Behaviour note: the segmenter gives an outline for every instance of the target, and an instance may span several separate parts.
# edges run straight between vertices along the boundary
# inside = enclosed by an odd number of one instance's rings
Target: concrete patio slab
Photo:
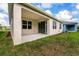
[[[23,35],[22,38],[22,43],[26,42],[30,42],[38,39],[41,38],[48,36],[49,35],[43,34],[33,34],[31,35]]]

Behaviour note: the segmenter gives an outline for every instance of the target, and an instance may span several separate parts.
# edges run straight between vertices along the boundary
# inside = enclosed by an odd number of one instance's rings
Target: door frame
[[[38,23],[38,33],[47,34],[47,21],[42,21]]]

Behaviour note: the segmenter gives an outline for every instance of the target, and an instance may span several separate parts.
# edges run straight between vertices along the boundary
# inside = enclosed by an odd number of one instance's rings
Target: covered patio
[[[47,35],[47,20],[48,20],[48,18],[46,18],[45,16],[41,15],[39,13],[37,13],[35,11],[29,10],[29,9],[23,8],[21,10],[22,15],[21,15],[22,19],[21,20],[22,20],[22,43],[24,43],[24,42],[29,42],[34,40],[36,40],[40,38],[46,37],[46,36],[49,36]],[[27,21],[27,22],[29,21],[29,22],[31,22],[31,24],[26,24],[26,25],[28,25],[28,26],[26,26],[27,28],[24,28],[24,26],[23,26],[23,20],[25,22]],[[30,26],[31,28],[28,28]],[[24,23],[25,24],[25,23]]]
[[[77,23],[71,22],[73,23],[64,23],[63,26],[63,31],[66,32],[76,32],[77,30]]]
[[[21,11],[22,15],[21,14],[22,19],[21,17],[22,23],[22,36],[26,35],[30,35],[39,33],[43,34],[47,34],[47,23],[48,19],[41,15],[34,12],[34,11],[23,8],[22,9]]]
[[[75,31],[75,25],[66,25],[67,32],[68,31]]]

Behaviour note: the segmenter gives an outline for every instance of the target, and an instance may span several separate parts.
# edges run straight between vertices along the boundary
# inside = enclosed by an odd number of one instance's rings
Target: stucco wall
[[[61,23],[61,30],[60,27],[60,22],[57,22],[57,28],[55,29],[52,28],[52,32],[54,36],[54,34],[59,34],[59,33],[63,32],[63,25]],[[53,26],[52,25],[52,27],[53,27]]]
[[[57,23],[57,28],[55,29],[53,29],[53,19],[49,19],[48,22],[47,26],[49,26],[47,28],[48,32],[46,32],[50,35],[53,35],[58,34],[63,32],[63,25],[62,25],[60,30],[60,22],[56,21]]]
[[[14,4],[13,11],[13,20],[12,18],[13,22],[13,37],[14,45],[18,45],[18,44],[22,43],[22,39],[21,41],[22,35],[21,37],[22,33],[21,30],[22,32],[21,28],[22,30],[21,21],[21,7],[18,5]]]
[[[33,20],[29,20],[24,18],[21,20],[32,21],[32,29],[22,29],[22,35],[27,35],[34,34],[38,33],[38,21]]]

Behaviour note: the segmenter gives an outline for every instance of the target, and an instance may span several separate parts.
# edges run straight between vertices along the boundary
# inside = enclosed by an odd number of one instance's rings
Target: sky
[[[3,26],[9,26],[9,19],[8,12],[8,8],[7,4],[0,3],[0,24]]]
[[[77,3],[33,3],[31,4],[39,8],[40,9],[41,9],[55,17],[61,20],[74,21],[79,21],[79,4]],[[9,26],[9,19],[8,12],[8,8],[7,4],[0,4],[0,24],[4,26]]]
[[[41,9],[52,15],[57,18],[61,20],[72,21],[79,21],[79,4],[77,3],[31,3],[35,6],[36,6]]]

